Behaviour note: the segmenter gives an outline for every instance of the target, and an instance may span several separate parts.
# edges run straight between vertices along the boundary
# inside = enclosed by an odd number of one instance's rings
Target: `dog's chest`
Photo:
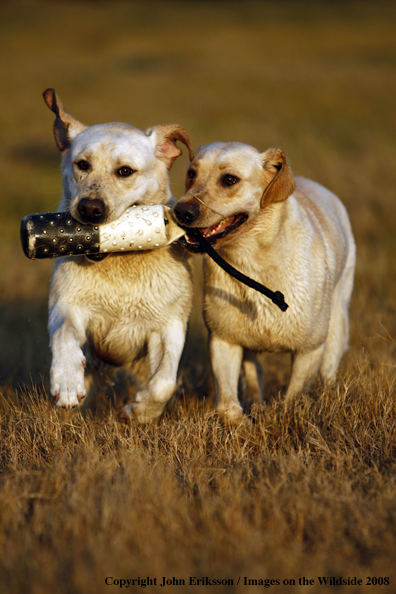
[[[124,325],[128,323],[150,325],[159,321],[164,315],[170,300],[170,295],[163,295],[159,290],[160,278],[149,278],[129,279],[121,275],[105,276],[98,274],[95,279],[93,285],[89,281],[80,286],[80,298],[82,305],[88,307],[92,315],[91,324],[95,326],[95,321],[98,315],[112,321],[110,323]]]
[[[151,254],[147,257],[110,257],[102,262],[89,265],[78,265],[69,262],[59,266],[54,275],[53,291],[58,299],[65,300],[73,307],[78,307],[87,312],[89,332],[97,336],[101,341],[108,334],[128,337],[132,341],[131,334],[147,334],[165,324],[174,313],[174,309],[180,307],[182,312],[185,305],[184,300],[189,298],[191,292],[189,275],[185,269],[172,260],[171,255],[165,256]],[[179,314],[180,319],[184,316]]]
[[[266,305],[264,296],[257,296],[251,297],[251,291],[239,290],[230,291],[225,288],[212,288],[206,292],[204,313],[206,322],[210,330],[228,342],[241,345],[245,348],[257,351],[263,350],[267,351],[288,350],[290,342],[290,328],[287,328],[278,312],[270,310],[276,306],[269,301]]]
[[[306,307],[309,297],[305,282],[294,275],[293,282],[289,282],[287,279],[269,275],[262,279],[256,270],[250,275],[274,290],[281,290],[289,307],[284,313],[265,296],[230,277],[223,271],[205,262],[205,290],[204,313],[206,323],[210,331],[225,340],[233,344],[239,344],[245,348],[257,351],[288,351],[303,347],[308,340],[321,341],[325,327],[315,322],[317,315],[313,315],[312,308]]]

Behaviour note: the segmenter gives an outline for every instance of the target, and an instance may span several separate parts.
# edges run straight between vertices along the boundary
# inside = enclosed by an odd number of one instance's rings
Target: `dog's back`
[[[350,264],[354,266],[355,260],[355,245],[352,230],[347,212],[344,206],[338,197],[326,188],[314,181],[301,177],[296,177],[296,190],[294,194],[301,207],[316,227],[318,232],[322,236],[325,243],[328,247],[327,256],[331,261],[333,259],[336,271],[334,276],[338,279],[348,259]]]

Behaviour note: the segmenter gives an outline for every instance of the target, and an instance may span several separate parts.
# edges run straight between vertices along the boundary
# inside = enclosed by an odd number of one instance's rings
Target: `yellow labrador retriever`
[[[185,339],[186,327],[192,300],[192,273],[189,259],[180,247],[172,245],[158,250],[112,254],[97,262],[84,256],[69,259],[60,258],[55,265],[49,299],[49,328],[53,355],[50,375],[51,389],[59,407],[75,408],[86,395],[94,370],[124,366],[132,372],[137,372],[141,387],[134,400],[124,408],[123,415],[126,419],[133,418],[141,422],[149,422],[159,417],[175,389],[178,366]],[[186,145],[192,158],[191,142],[185,130],[178,125],[158,126],[143,132],[126,123],[109,123],[87,127],[66,112],[54,89],[47,89],[44,94],[45,102],[56,115],[54,130],[56,143],[62,154],[63,196],[59,210],[66,210],[81,223],[109,223],[118,218],[132,205],[167,204],[172,200],[168,171],[181,152],[175,143],[179,140]]]
[[[339,199],[327,189],[308,179],[293,177],[284,153],[278,149],[269,149],[262,154],[251,146],[236,143],[216,143],[199,149],[187,172],[186,193],[174,206],[174,217],[186,228],[197,227],[226,261],[251,278],[284,295],[289,307],[285,313],[264,296],[231,277],[206,255],[204,261],[205,282],[204,315],[210,337],[210,357],[215,380],[218,412],[231,423],[242,418],[242,408],[238,399],[238,383],[242,364],[252,400],[261,400],[254,355],[258,351],[291,351],[293,356],[292,370],[286,400],[309,387],[318,372],[327,380],[334,378],[342,356],[348,345],[348,307],[352,292],[355,261],[355,244],[347,213]],[[201,252],[199,245],[192,237],[184,240],[184,247],[191,252]]]

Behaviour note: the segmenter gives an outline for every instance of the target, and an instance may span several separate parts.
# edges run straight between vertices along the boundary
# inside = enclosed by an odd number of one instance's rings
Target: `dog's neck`
[[[287,215],[289,208],[288,200],[271,204],[260,210],[254,218],[243,225],[240,232],[237,237],[231,241],[218,248],[216,248],[223,257],[227,257],[239,259],[242,253],[254,263],[255,258],[254,254],[268,254],[272,251],[278,251],[279,247],[279,240]]]

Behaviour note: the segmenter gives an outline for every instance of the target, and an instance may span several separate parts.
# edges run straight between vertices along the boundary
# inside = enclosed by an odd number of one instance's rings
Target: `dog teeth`
[[[204,236],[207,237],[211,236],[226,228],[228,226],[229,222],[233,220],[233,217],[227,217],[227,218],[221,221],[216,225],[202,230]]]

